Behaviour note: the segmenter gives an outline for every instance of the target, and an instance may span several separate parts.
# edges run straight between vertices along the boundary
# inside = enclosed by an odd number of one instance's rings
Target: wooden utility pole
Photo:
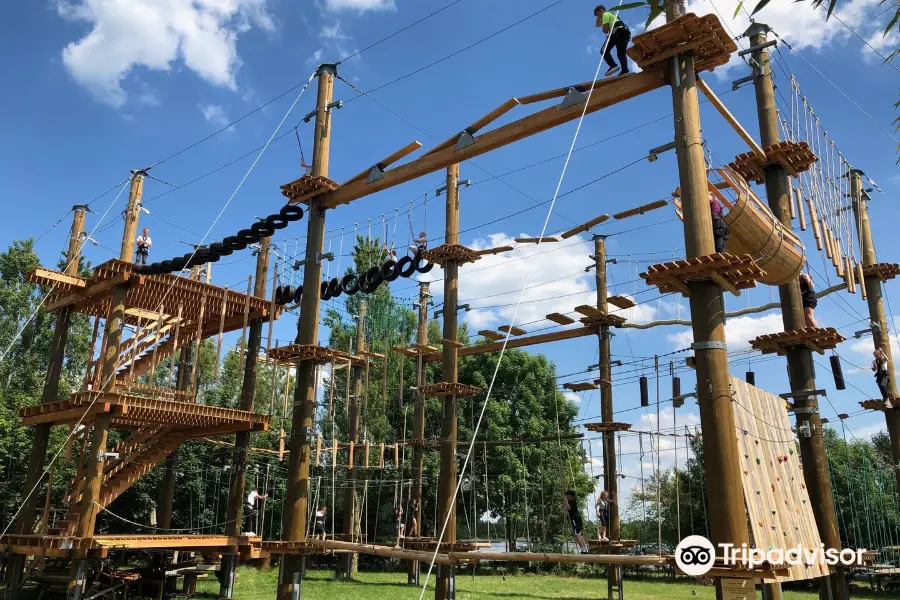
[[[15,531],[19,535],[31,533],[39,497],[37,488],[44,473],[44,467],[52,424],[46,423],[34,427],[31,450],[24,488],[29,496],[24,500]],[[51,402],[58,399],[60,377],[65,357],[65,349],[71,318],[71,307],[63,307],[56,312],[56,320],[41,403]],[[64,271],[66,275],[77,276],[80,263],[80,252],[83,244],[82,235],[84,231],[85,214],[89,208],[85,205],[75,205],[73,209],[73,219]],[[11,589],[16,590],[21,586],[25,555],[12,555],[9,568],[9,584]],[[48,492],[53,481],[47,480]]]
[[[425,434],[425,398],[422,390],[425,383],[425,373],[423,357],[423,348],[428,345],[428,304],[431,296],[429,292],[429,281],[420,281],[419,286],[418,324],[416,339],[416,343],[419,347],[416,356],[416,394],[414,403],[413,430],[412,436],[414,440],[424,440]],[[422,503],[423,493],[422,475],[423,447],[417,443],[413,448],[412,471],[412,487],[410,491],[410,501],[416,507],[410,516],[414,519],[418,527],[417,536],[422,536]],[[419,561],[410,561],[408,567],[408,584],[419,586]]]
[[[713,543],[749,544],[734,415],[732,411],[732,401],[725,335],[725,314],[721,288],[711,279],[688,281],[689,298],[696,364],[697,392],[704,439],[704,458],[709,506],[716,508],[710,514],[710,532]],[[708,200],[707,177],[699,115],[699,107],[693,55],[690,50],[671,58],[670,82],[672,91],[676,149],[683,200],[685,243],[688,259],[714,253],[711,210]],[[667,6],[667,21],[674,21],[680,12],[673,1]],[[716,578],[717,596],[721,598],[721,584]]]
[[[816,389],[814,364],[811,350],[804,346],[791,346],[786,352],[791,389],[794,399],[804,477],[821,538],[827,548],[841,548],[817,395],[802,395]],[[754,68],[754,84],[756,93],[761,145],[764,149],[780,142],[777,111],[768,52],[762,45],[767,41],[768,26],[754,22],[745,34],[750,38]],[[792,187],[790,178],[782,165],[776,162],[764,167],[766,192],[770,208],[777,219],[787,228],[791,228],[790,204],[792,199]],[[785,332],[806,328],[798,279],[778,287]],[[843,566],[833,567],[834,574],[820,580],[820,597],[824,600],[845,600],[847,596]],[[763,584],[767,600],[776,600],[782,596],[780,584]]]
[[[124,219],[125,223],[120,254],[120,260],[130,262],[134,262],[134,248],[136,240],[139,216],[141,211],[141,202],[143,190],[143,185],[145,173],[143,170],[132,171],[131,185],[128,204],[124,214]]]
[[[876,274],[863,275],[870,317],[872,323],[874,347],[884,351],[888,364],[888,371],[890,375],[888,382],[892,408],[885,408],[884,412],[890,441],[894,471],[897,482],[897,489],[900,490],[900,439],[900,407],[898,407],[898,390],[890,341],[890,331],[885,315],[881,282]],[[861,176],[863,171],[853,169],[850,173],[852,203],[862,256],[863,266],[877,265],[877,260],[867,207],[868,197],[863,187]]]
[[[286,499],[283,517],[282,540],[299,541],[305,538],[309,489],[310,443],[314,439],[313,422],[316,406],[315,365],[311,362],[298,362],[294,396]],[[308,225],[303,287],[312,293],[303,293],[296,344],[313,345],[317,344],[320,306],[320,296],[317,292],[322,278],[320,255],[323,250],[325,219],[325,209],[320,207],[320,198],[311,198],[307,211]],[[331,114],[328,107],[332,100],[336,64],[323,64],[317,68],[318,90],[315,123],[312,176],[327,178],[330,146]],[[300,584],[304,562],[302,556],[286,555],[280,564],[277,600],[291,600],[300,593]]]
[[[436,533],[439,541],[449,544],[456,543],[456,521],[454,497],[457,485],[456,449],[457,443],[457,400],[455,396],[449,396],[444,399],[441,433],[440,472],[438,499],[438,520],[436,524]],[[458,299],[458,262],[452,259],[444,262],[444,288],[443,339],[455,342],[458,336],[457,303]],[[459,196],[458,192],[459,164],[447,167],[446,192],[446,224],[445,245],[459,245]],[[451,343],[443,345],[442,360],[442,382],[458,383],[458,358],[456,346]],[[452,568],[441,567],[436,578],[435,600],[446,600],[452,597],[455,584],[455,575]],[[440,532],[445,527],[442,538]]]
[[[242,529],[243,511],[243,494],[246,481],[246,472],[250,440],[250,431],[240,431],[236,433],[234,450],[233,448],[225,531],[226,536],[238,536]],[[240,410],[253,412],[257,378],[258,356],[262,341],[262,331],[265,319],[257,319],[250,324],[243,379],[240,397]],[[254,297],[266,299],[270,241],[269,236],[260,239],[255,272]],[[220,598],[231,598],[233,594],[234,574],[238,559],[237,554],[223,554],[220,582]]]
[[[106,458],[106,450],[111,416],[109,412],[97,414],[93,424],[90,452],[85,473],[85,483],[81,501],[78,507],[79,518],[76,525],[74,535],[78,538],[91,538],[94,534]],[[102,359],[101,391],[111,392],[115,389],[122,330],[125,314],[125,299],[128,285],[121,285],[114,288],[111,300],[112,308],[105,332],[105,354]],[[72,600],[81,600],[84,589],[87,561],[85,557],[73,561],[70,568],[70,577],[67,589],[67,599]]]
[[[357,509],[356,479],[358,458],[356,451],[351,451],[352,461],[348,463],[344,503],[344,532],[350,535],[351,541],[355,539],[355,535],[358,531],[355,517]],[[348,441],[353,445],[359,445],[360,417],[360,407],[363,394],[362,390],[364,367],[355,363],[352,367],[353,389],[348,408]],[[362,355],[366,351],[365,328],[367,309],[366,299],[361,299],[359,308],[356,337],[356,355]],[[354,553],[349,553],[342,556],[341,565],[338,571],[338,576],[349,581],[356,572],[358,561],[358,555]]]
[[[603,431],[603,461],[604,489],[609,493],[609,522],[607,536],[611,541],[618,542],[621,536],[618,502],[618,475],[614,431]],[[611,377],[611,334],[609,324],[600,326],[599,336],[599,372],[602,422],[609,423],[614,422],[613,399]],[[605,235],[594,235],[594,253],[597,299],[597,309],[604,313],[608,313]],[[612,600],[618,596],[621,570],[611,564],[607,571],[608,589],[608,599]]]

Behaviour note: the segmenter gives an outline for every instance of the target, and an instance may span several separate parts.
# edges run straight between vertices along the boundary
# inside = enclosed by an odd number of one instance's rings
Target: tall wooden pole
[[[884,410],[888,433],[890,441],[894,471],[897,482],[897,489],[900,490],[900,429],[900,407],[898,407],[898,390],[890,341],[890,329],[886,320],[881,282],[875,274],[863,276],[870,316],[873,325],[878,325],[877,330],[873,327],[873,341],[876,349],[883,349],[888,363],[889,387],[892,407]],[[867,266],[877,264],[877,260],[867,207],[868,198],[863,186],[861,177],[862,171],[853,169],[850,174],[852,204],[860,243],[863,265]]]
[[[348,463],[344,502],[344,531],[353,540],[358,532],[355,516],[358,508],[357,503],[356,481],[358,457],[359,452],[351,452],[353,460]],[[363,393],[362,387],[364,367],[355,363],[352,367],[353,389],[348,408],[348,441],[355,445],[359,445],[360,419],[360,410]],[[365,325],[367,310],[366,299],[361,299],[359,308],[356,337],[356,353],[361,356],[366,350]],[[353,552],[343,555],[342,562],[343,567],[339,571],[339,575],[350,581],[356,571],[359,556]]]
[[[315,436],[313,426],[316,405],[315,390],[315,370],[312,362],[300,362],[297,366],[297,376],[294,395],[286,501],[284,509],[282,540],[297,541],[305,538],[309,489],[310,445]],[[320,295],[316,292],[320,286],[322,270],[319,255],[323,250],[325,219],[325,213],[317,198],[309,200],[307,244],[305,255],[304,289],[312,292],[303,294],[296,343],[310,346],[317,343],[320,306]],[[331,121],[331,114],[328,107],[332,100],[336,64],[323,64],[317,69],[318,89],[313,157],[311,175],[324,177],[328,175]],[[300,556],[286,555],[280,566],[277,600],[293,600],[295,591],[299,595],[302,560]]]
[[[39,497],[37,487],[43,474],[52,425],[48,423],[35,426],[24,488],[29,495],[24,501],[16,526],[16,534],[31,533]],[[51,402],[58,399],[59,386],[71,316],[70,308],[66,307],[56,311],[56,320],[41,403]],[[87,205],[77,205],[72,208],[74,214],[66,260],[65,274],[72,276],[77,275],[80,262],[81,238],[84,228],[85,214],[88,209]],[[18,590],[21,584],[25,557],[21,555],[12,555],[9,568],[9,582],[11,589]],[[53,481],[48,480],[48,493]]]
[[[738,448],[732,402],[725,335],[724,306],[721,288],[711,280],[697,280],[688,283],[696,368],[698,400],[704,437],[704,458],[710,511],[710,530],[712,543],[734,543],[737,547],[749,542],[742,486]],[[709,255],[714,252],[711,211],[708,200],[706,166],[704,157],[693,54],[689,50],[671,59],[670,85],[672,89],[676,152],[678,161],[680,186],[683,194],[685,245],[688,258]],[[670,22],[676,19],[675,3],[671,2],[667,17]],[[717,597],[721,599],[721,584],[716,579]]]
[[[111,418],[109,412],[98,414],[94,420],[91,443],[91,451],[87,461],[83,494],[78,509],[79,518],[75,528],[75,538],[91,538],[94,534],[104,470],[109,427]],[[127,289],[126,285],[117,287],[113,290],[111,315],[105,331],[106,349],[102,364],[101,391],[112,392],[115,388],[122,329],[126,310],[124,305]],[[67,589],[67,599],[72,600],[80,600],[83,595],[87,563],[87,559],[77,559],[72,562],[70,569],[70,577]]]
[[[798,431],[810,431],[810,436],[800,433],[799,440],[804,477],[821,538],[827,548],[841,548],[822,426],[817,396],[795,396]],[[751,47],[758,49],[753,52],[754,76],[761,144],[764,148],[780,142],[777,111],[768,52],[760,46],[767,41],[768,26],[755,22],[745,34],[751,39]],[[789,176],[780,164],[774,163],[764,168],[766,191],[769,205],[773,213],[786,228],[792,228],[790,213],[792,188]],[[802,346],[788,347],[786,354],[792,394],[816,389],[814,364],[811,350]],[[802,329],[806,327],[798,279],[778,287],[785,331]],[[824,600],[843,600],[847,598],[844,570],[838,565],[833,575],[820,579],[820,597]],[[781,597],[780,585],[764,584],[766,597],[774,600]]]
[[[428,305],[430,296],[429,289],[429,282],[423,280],[419,285],[419,307],[416,343],[420,347],[416,355],[416,392],[414,404],[413,427],[412,437],[416,440],[423,440],[425,436],[425,399],[422,390],[425,383],[425,375],[422,346],[428,346]],[[417,444],[413,449],[412,468],[412,487],[410,491],[410,499],[416,507],[415,513],[411,515],[416,521],[418,528],[415,536],[422,536],[422,506],[423,490],[422,477],[423,447]],[[418,572],[419,566],[417,561],[410,561],[408,568],[408,583],[418,585]]]
[[[124,228],[120,254],[120,260],[130,262],[134,261],[134,248],[136,240],[139,216],[141,211],[141,200],[143,191],[144,171],[134,171],[132,177],[128,204],[124,214],[124,219],[125,223]]]
[[[604,489],[609,493],[609,522],[607,536],[611,541],[619,541],[621,536],[618,501],[618,474],[614,431],[604,431],[603,436],[603,472]],[[601,408],[601,421],[610,423],[614,421],[612,384],[611,379],[611,334],[608,325],[602,325],[598,334],[599,340],[599,364]],[[597,298],[597,308],[604,313],[608,313],[605,235],[595,235],[594,240],[594,252]],[[613,600],[618,594],[620,570],[611,566],[607,571],[608,591],[608,600]]]
[[[232,460],[226,516],[225,533],[229,536],[237,536],[241,532],[243,516],[243,494],[246,481],[246,472],[250,438],[250,431],[240,431],[236,433]],[[250,323],[239,409],[246,411],[253,411],[257,377],[258,355],[262,340],[263,319],[258,319]],[[260,238],[255,271],[254,297],[266,298],[270,242],[270,237]],[[234,554],[224,554],[220,579],[220,598],[227,599],[233,596],[234,572],[239,558]]]
[[[456,509],[454,499],[457,483],[456,451],[457,441],[457,400],[454,395],[444,398],[441,433],[440,474],[438,497],[438,519],[436,527],[438,535],[446,522],[446,528],[441,541],[452,545],[456,540]],[[446,340],[456,341],[458,336],[457,304],[458,300],[458,265],[456,260],[444,261],[444,291],[443,336]],[[455,164],[447,168],[446,191],[446,225],[445,244],[450,245],[459,244],[459,197],[458,193],[459,165]],[[457,383],[458,375],[458,360],[457,349],[454,344],[444,344],[442,355],[442,382]],[[441,568],[436,579],[435,600],[447,600],[450,596],[453,577],[452,569]]]

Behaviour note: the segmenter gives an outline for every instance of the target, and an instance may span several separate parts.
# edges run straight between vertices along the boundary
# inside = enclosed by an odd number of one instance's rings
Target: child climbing
[[[581,515],[577,505],[575,494],[574,490],[566,490],[564,497],[564,506],[572,525],[573,532],[576,542],[581,554],[588,554],[588,547],[582,535],[582,530],[583,524]]]
[[[598,5],[593,12],[596,17],[596,26],[602,28],[603,32],[609,34],[606,50],[603,57],[609,67],[606,76],[610,76],[619,72],[623,75],[629,73],[626,50],[631,37],[631,33],[627,25],[614,14],[606,9],[605,5]],[[618,66],[612,56],[612,49],[615,48],[619,62]]]
[[[609,541],[607,534],[610,516],[610,502],[608,492],[604,490],[602,490],[596,502],[595,508],[599,523],[599,528],[598,539],[602,542]]]
[[[136,238],[136,253],[135,264],[146,265],[149,254],[149,250],[152,245],[149,228],[144,228],[142,234]]]
[[[806,273],[801,273],[799,280],[802,304],[804,311],[805,319],[807,328],[818,328],[819,326],[815,318],[814,313],[817,303],[817,298],[814,289],[814,282],[810,275]]]
[[[874,360],[872,366],[875,375],[876,382],[882,395],[882,399],[890,401],[890,375],[887,358],[882,348],[878,348],[873,352]]]
[[[419,501],[413,498],[410,502],[410,512],[408,516],[409,524],[407,528],[407,532],[410,537],[417,537],[420,535],[419,530],[417,516],[418,518],[419,506]]]
[[[716,253],[726,252],[727,240],[729,232],[729,228],[727,223],[724,218],[722,204],[715,195],[710,192],[709,197],[710,206],[712,217],[712,225],[715,249]]]
[[[395,547],[400,547],[400,541],[404,536],[405,526],[403,522],[403,511],[402,506],[398,506],[393,509],[393,521],[395,530],[396,540]]]
[[[318,538],[324,541],[326,538],[325,524],[327,512],[327,506],[322,504],[321,508],[316,511],[314,522],[314,538]]]
[[[247,515],[246,513],[247,523],[248,535],[252,534],[257,517],[258,507],[258,501],[268,498],[268,494],[259,494],[258,490],[253,489],[248,495],[246,503],[247,505]]]

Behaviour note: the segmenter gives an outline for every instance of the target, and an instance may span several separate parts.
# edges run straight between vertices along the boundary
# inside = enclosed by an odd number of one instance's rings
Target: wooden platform
[[[297,203],[306,202],[310,199],[335,190],[340,187],[338,183],[325,177],[317,177],[306,173],[304,176],[290,183],[281,186],[282,194],[288,199],[290,203]]]
[[[191,323],[195,328],[200,316],[203,297],[206,303],[202,325],[204,337],[218,332],[224,304],[224,331],[228,332],[243,328],[245,307],[248,302],[248,295],[172,274],[150,275],[137,274],[132,263],[114,259],[98,265],[91,277],[86,279],[76,278],[42,268],[36,269],[26,276],[29,281],[45,285],[57,283],[55,291],[48,296],[45,308],[49,312],[67,306],[76,312],[106,319],[109,312],[113,289],[120,285],[128,285],[128,290],[125,299],[125,323],[136,326],[147,325],[148,320],[159,318],[159,311],[163,309],[163,319],[171,319],[180,304],[182,308],[182,323]],[[271,305],[269,300],[249,296],[249,321],[268,317]],[[282,313],[276,308],[275,319]]]
[[[123,550],[149,550],[156,549],[187,550],[223,552],[237,552],[262,545],[261,537],[187,534],[183,535],[127,535],[100,535],[93,538],[80,538],[69,536],[29,535],[6,535],[0,538],[0,549],[28,556],[46,556],[69,558],[89,556],[97,558],[106,558],[110,551]]]
[[[619,422],[595,422],[593,423],[584,423],[583,426],[589,431],[596,433],[614,431],[629,431],[633,425]]]
[[[621,309],[627,309],[635,307],[636,303],[632,299],[625,296],[619,295],[607,297],[607,302]]]
[[[868,400],[860,401],[859,403],[861,407],[869,410],[883,411],[892,409],[897,410],[900,406],[900,399],[891,399],[891,409],[887,408],[886,401],[881,399],[870,399]]]
[[[600,554],[623,548],[634,548],[638,542],[637,540],[615,540],[603,541],[590,539],[592,540],[587,540],[590,552]]]
[[[833,349],[846,339],[833,328],[820,328],[816,329],[803,329],[763,335],[751,340],[751,348],[765,354],[776,353],[780,355],[785,355],[787,348],[794,346],[804,346],[820,354],[824,354],[824,350]]]
[[[737,156],[735,161],[726,165],[747,180],[762,184],[765,180],[764,168],[772,164],[780,164],[790,176],[797,176],[801,173],[807,171],[818,159],[813,153],[806,142],[785,141],[763,148],[764,158],[753,152],[744,153]]]
[[[585,382],[573,382],[571,383],[567,383],[563,385],[563,388],[574,392],[580,392],[598,389],[600,387],[596,384]]]
[[[365,364],[365,357],[353,355],[345,352],[326,347],[315,345],[306,345],[292,344],[287,346],[272,348],[268,350],[267,357],[279,364],[290,366],[297,362],[313,362],[318,364],[333,363],[337,362],[361,364]]]
[[[563,314],[555,312],[556,313],[547,314],[545,318],[560,325],[568,325],[574,323],[575,319]]]
[[[862,267],[863,277],[873,275],[883,282],[897,277],[900,273],[900,264],[892,263],[879,263],[872,265],[863,265]]]
[[[423,253],[425,259],[434,264],[443,265],[446,261],[454,260],[459,264],[471,263],[481,258],[477,251],[462,245],[457,244],[451,245],[445,244],[435,248],[427,250]]]
[[[710,279],[735,295],[739,295],[739,290],[755,287],[757,282],[765,273],[755,264],[750,255],[733,255],[725,253],[717,253],[709,255],[650,266],[647,272],[640,275],[648,285],[657,285],[662,293],[680,292],[685,296],[690,295],[686,283],[693,280]]]
[[[21,409],[19,413],[24,425],[34,425],[43,423],[64,424],[74,424],[83,419],[86,424],[98,414],[108,412],[112,415],[112,427],[124,429],[136,429],[147,424],[159,424],[177,428],[189,429],[190,437],[225,434],[240,431],[266,431],[271,417],[250,412],[197,404],[108,392],[88,392],[73,393],[67,400],[41,404]]]
[[[133,382],[133,383],[118,381],[114,385],[114,391],[122,394],[160,399],[193,402],[194,395],[192,391],[184,390],[179,390],[172,388],[166,388]]]
[[[698,16],[693,13],[688,13],[673,21],[633,37],[633,45],[626,53],[644,70],[654,65],[687,51],[692,51],[695,69],[698,73],[724,65],[729,61],[731,54],[737,50],[737,46],[715,15]]]
[[[440,382],[440,383],[424,385],[420,391],[426,397],[447,397],[451,396],[460,397],[475,396],[484,392],[483,388],[457,383]]]

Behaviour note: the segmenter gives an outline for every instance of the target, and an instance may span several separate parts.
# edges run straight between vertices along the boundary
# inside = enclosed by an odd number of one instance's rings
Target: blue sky
[[[117,255],[125,194],[111,207],[117,189],[97,199],[136,169],[164,160],[307,79],[318,62],[339,60],[451,2],[394,0],[320,0],[298,3],[275,0],[135,0],[75,0],[15,3],[8,8],[0,40],[8,91],[0,99],[5,217],[0,226],[3,243],[28,236],[41,237],[37,247],[45,263],[52,264],[66,240],[69,217],[47,232],[76,203],[92,202],[89,229],[110,209],[87,255],[95,264]],[[467,50],[462,49],[551,4],[551,0],[463,1],[341,65],[340,74],[363,91],[390,84],[367,97],[337,81],[334,96],[346,104],[334,114],[330,176],[338,181],[346,180],[412,140],[434,146],[509,98],[592,79],[599,59],[591,3],[565,0]],[[781,67],[793,73],[826,130],[852,164],[866,171],[886,193],[874,193],[870,208],[880,260],[893,261],[899,249],[891,235],[900,209],[893,122],[899,71],[883,62],[849,28],[886,54],[897,40],[881,38],[879,24],[887,18],[877,0],[853,0],[839,15],[846,25],[798,3],[776,0],[760,15],[795,51],[780,45]],[[154,168],[145,186],[143,226],[151,227],[156,260],[181,254],[203,237],[257,156],[249,153],[265,143],[296,97],[294,90],[218,135]],[[552,196],[560,177],[564,156],[576,130],[574,122],[463,164],[460,173],[475,184],[461,193],[462,243],[486,248],[523,233],[537,235],[546,216],[546,206],[506,217]],[[593,274],[577,273],[590,263],[588,241],[487,259],[464,271],[460,300],[482,308],[467,315],[473,330],[509,323],[523,280],[547,285],[527,290],[517,321],[530,322],[551,311],[566,312],[592,298]],[[561,187],[563,193],[634,162],[672,138],[671,99],[664,89],[587,117],[576,146],[595,144],[574,154]],[[410,230],[443,236],[443,204],[433,196],[444,175],[437,173],[329,212],[326,222],[333,251],[350,248],[353,231],[387,234],[401,248],[408,243]],[[299,101],[273,142],[216,224],[209,239],[218,239],[279,208],[283,202],[278,186],[302,175],[295,124],[306,159],[311,160],[311,125],[300,122],[316,102],[314,85]],[[608,234],[649,226],[609,238],[609,253],[621,261],[610,269],[616,291],[649,300],[632,319],[685,315],[685,300],[661,299],[635,280],[650,262],[683,255],[683,233],[669,208],[600,229]],[[558,200],[547,229],[555,233],[595,216],[670,197],[678,181],[673,153],[651,164],[643,161]],[[658,329],[617,335],[612,350],[625,363],[684,348],[684,329]],[[758,135],[753,91],[748,86],[731,93],[731,81],[750,73],[736,55],[731,64],[705,77],[751,134]],[[714,160],[727,162],[747,148],[706,104],[701,108],[703,131]],[[820,301],[819,321],[853,333],[866,309],[859,295],[842,294]],[[559,373],[577,373],[596,361],[596,342],[586,339],[541,348],[557,362]],[[857,413],[859,400],[878,392],[869,373],[843,366],[849,382],[863,389],[829,393],[837,412]],[[253,265],[248,252],[223,259],[214,266],[214,283],[239,287]],[[730,323],[732,344],[781,327],[777,312]],[[762,386],[775,394],[788,390],[783,360],[770,360],[753,367]],[[688,3],[697,13],[719,12],[735,35],[747,28],[746,13],[733,18],[736,1]],[[862,437],[884,428],[881,413],[852,417],[847,426]],[[729,309],[769,302],[775,292],[764,286],[727,301]],[[866,340],[846,343],[839,352],[854,364],[868,366]],[[616,406],[626,410],[638,405],[636,382],[616,387]],[[293,257],[296,237],[305,238],[305,219],[275,237]],[[643,431],[655,426],[653,415],[633,410],[620,416]],[[825,271],[808,231],[802,234],[822,286]],[[697,407],[689,402],[678,412],[678,425],[698,423]],[[584,418],[599,414],[597,393],[580,398]],[[279,321],[275,334],[283,340],[293,337],[294,316]],[[415,284],[401,279],[393,285],[398,296],[413,297]],[[637,34],[645,17],[641,10],[622,15]],[[775,72],[779,91],[789,97],[789,85],[781,69]],[[831,375],[819,367],[818,384],[832,391]],[[625,460],[626,473],[637,475],[637,460]],[[528,114],[521,106],[498,123]],[[230,166],[187,186],[192,180],[234,161]],[[851,97],[845,99],[810,63]],[[458,52],[443,61],[395,82],[398,78]],[[694,386],[689,373],[682,376],[685,390]],[[410,221],[406,212],[412,200],[417,206]],[[835,417],[827,402],[822,414]],[[746,359],[733,372],[746,372]],[[650,375],[652,357],[643,366]]]

